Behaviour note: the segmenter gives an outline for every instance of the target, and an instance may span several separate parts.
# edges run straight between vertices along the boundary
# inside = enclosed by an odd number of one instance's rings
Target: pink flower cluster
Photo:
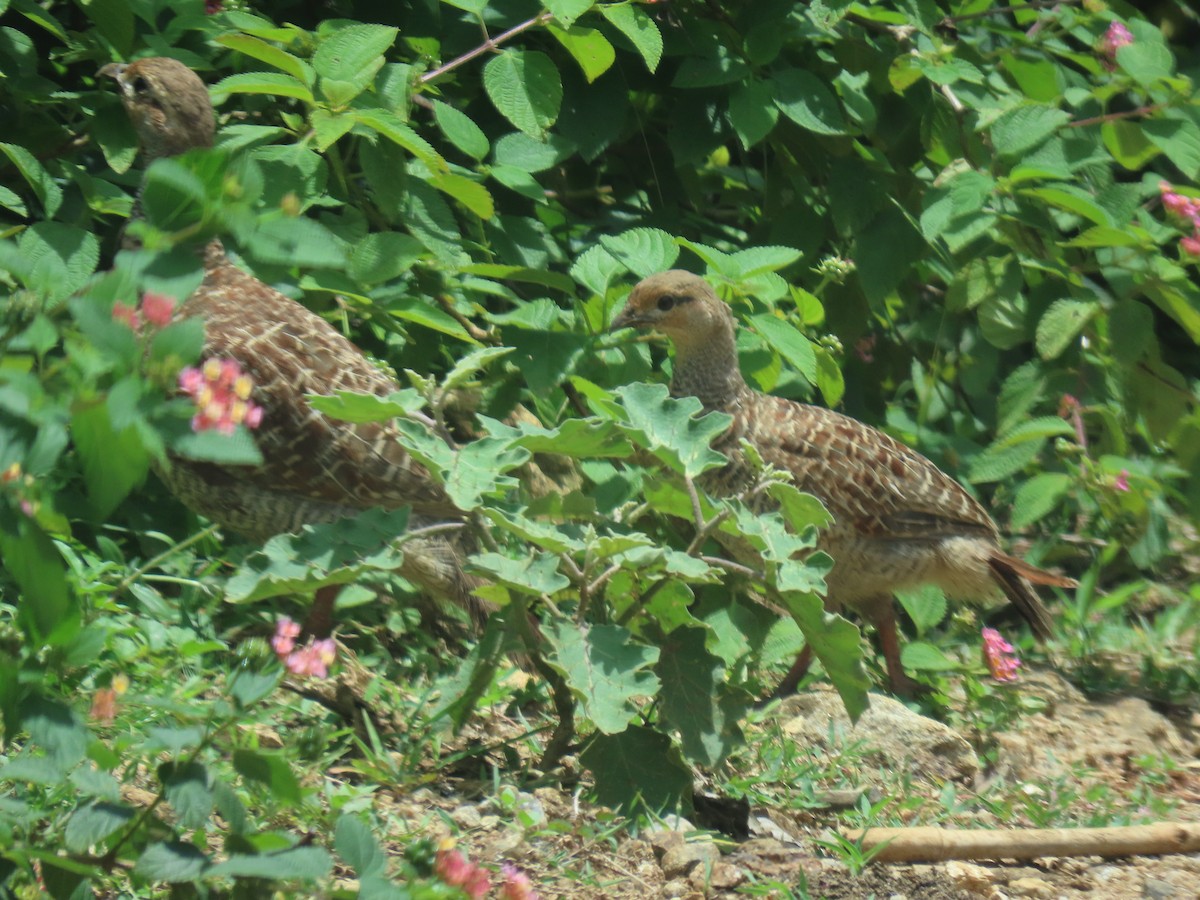
[[[37,513],[39,504],[32,496],[32,492],[35,488],[36,482],[32,475],[24,472],[19,462],[14,462],[0,474],[0,486],[12,491],[15,496],[19,508],[26,517],[33,518]]]
[[[296,648],[296,638],[300,636],[301,626],[285,615],[277,622],[275,634],[271,642],[273,650],[287,669],[294,674],[303,676],[310,675],[320,678],[328,677],[328,667],[336,659],[336,644],[332,638],[317,640],[311,639],[307,645]]]
[[[175,298],[147,291],[142,297],[139,307],[119,302],[113,304],[112,319],[125,323],[133,331],[140,331],[144,321],[157,328],[164,328],[170,323],[176,304]]]
[[[1011,682],[1017,680],[1017,670],[1021,664],[1015,653],[1014,647],[1004,639],[998,631],[988,627],[983,627],[982,632],[984,659],[991,675],[996,681],[1005,682]]]
[[[1130,45],[1135,42],[1134,36],[1126,26],[1120,22],[1112,21],[1099,43],[1098,50],[1104,56],[1109,68],[1113,68],[1112,64],[1116,59],[1117,51],[1122,47]]]
[[[1181,239],[1180,244],[1184,253],[1193,257],[1200,257],[1200,200],[1182,195],[1175,192],[1172,185],[1163,180],[1159,185],[1162,202],[1167,210],[1192,228],[1192,235]]]
[[[239,423],[253,429],[262,423],[263,409],[249,399],[254,386],[251,377],[243,373],[237,360],[210,358],[200,368],[186,367],[179,373],[179,384],[184,393],[192,397],[197,409],[192,421],[192,429],[197,432],[213,429],[230,436]]]
[[[437,852],[434,865],[434,872],[443,883],[451,887],[457,887],[472,900],[482,900],[491,888],[491,875],[486,869],[472,862],[461,852],[454,848],[453,838],[443,841]],[[503,882],[500,888],[500,900],[539,900],[528,876],[511,864],[505,863],[502,868]]]

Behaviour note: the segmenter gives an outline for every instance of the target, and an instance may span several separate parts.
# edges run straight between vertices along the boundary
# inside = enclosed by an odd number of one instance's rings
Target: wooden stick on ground
[[[1200,823],[1162,823],[1150,825],[1095,828],[1031,829],[1009,830],[957,829],[933,827],[853,829],[843,832],[847,839],[858,842],[861,838],[864,852],[888,843],[875,857],[875,861],[892,862],[941,861],[955,859],[1027,859],[1039,857],[1083,856],[1096,855],[1106,857],[1170,854],[1200,851]]]

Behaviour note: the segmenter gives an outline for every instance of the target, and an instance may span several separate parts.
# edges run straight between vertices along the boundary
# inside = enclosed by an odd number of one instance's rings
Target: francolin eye
[[[132,81],[130,86],[135,93],[140,94],[147,92],[150,87],[149,82],[143,77],[139,75]]]
[[[671,295],[665,295],[658,298],[657,305],[658,310],[665,312],[671,310],[676,304],[677,298]]]

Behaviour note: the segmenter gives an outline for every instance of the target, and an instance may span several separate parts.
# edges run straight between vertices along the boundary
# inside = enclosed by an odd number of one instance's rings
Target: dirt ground
[[[741,840],[664,830],[634,837],[618,827],[610,813],[590,807],[565,791],[545,787],[519,797],[515,809],[498,810],[493,799],[471,801],[470,785],[443,785],[397,799],[394,813],[435,833],[458,831],[461,848],[483,864],[515,863],[530,874],[542,898],[611,898],[615,900],[763,896],[786,898],[887,898],[891,900],[948,900],[952,898],[1156,898],[1200,898],[1200,854],[1104,859],[1098,857],[907,864],[874,863],[857,875],[816,843],[839,824],[834,814],[750,808],[751,837]],[[1059,803],[1069,819],[1086,822],[1095,809],[1123,809],[1135,816],[1144,810],[1127,808],[1135,796],[1146,796],[1146,780],[1138,778],[1147,757],[1166,757],[1150,787],[1153,795],[1174,805],[1167,821],[1200,823],[1200,713],[1164,715],[1139,698],[1088,699],[1055,673],[1027,673],[1021,689],[1046,703],[1043,711],[1023,715],[1009,732],[998,734],[994,766],[980,770],[962,790],[983,793],[989,780],[1002,779],[1011,784],[1053,785],[1060,797],[1044,796],[1045,804]],[[514,822],[516,809],[523,807],[546,822],[570,822],[570,827],[527,830]],[[909,787],[935,795],[944,781],[911,770]],[[1012,828],[984,814],[976,816],[975,827]],[[504,722],[490,721],[481,726],[493,736],[504,730]],[[805,882],[807,895],[796,886]]]

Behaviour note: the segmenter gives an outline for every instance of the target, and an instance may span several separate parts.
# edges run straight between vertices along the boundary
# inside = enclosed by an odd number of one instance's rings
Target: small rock
[[[662,886],[660,896],[664,898],[681,898],[693,891],[685,879],[675,879],[667,882]]]
[[[462,829],[474,829],[480,827],[482,820],[479,810],[474,805],[463,805],[453,810],[450,814],[451,819]]]
[[[1167,882],[1159,879],[1151,878],[1147,878],[1143,885],[1143,892],[1144,896],[1153,900],[1171,900],[1176,897],[1179,896],[1174,886]]]
[[[648,832],[647,837],[648,841],[654,849],[655,855],[661,859],[664,854],[670,850],[684,844],[686,840],[682,832],[670,830],[664,830],[655,832]]]
[[[899,770],[915,771],[936,780],[971,781],[979,770],[978,759],[968,742],[960,735],[941,723],[914,713],[900,702],[878,694],[870,694],[870,706],[855,725],[851,725],[839,696],[831,688],[786,698],[779,710],[785,716],[783,731],[805,746],[829,747],[831,733],[835,743],[843,745],[861,740],[867,761],[889,773]]]
[[[717,861],[712,867],[709,883],[713,888],[720,890],[733,890],[745,882],[747,876],[745,872],[736,866],[723,861]]]
[[[705,840],[687,841],[673,846],[663,854],[660,864],[666,878],[671,879],[688,875],[696,866],[707,863],[714,863],[720,859],[720,850],[710,838]]]
[[[517,827],[509,827],[489,843],[491,855],[498,857],[511,856],[515,850],[525,842],[525,838],[523,830]]]
[[[949,861],[945,867],[945,872],[957,889],[979,897],[992,898],[996,895],[997,891],[993,883],[991,871],[982,866],[960,861]]]
[[[1039,878],[1025,877],[1027,878],[1019,878],[1009,882],[1007,886],[1013,896],[1035,898],[1035,900],[1052,900],[1055,896],[1055,890],[1051,884]]]

